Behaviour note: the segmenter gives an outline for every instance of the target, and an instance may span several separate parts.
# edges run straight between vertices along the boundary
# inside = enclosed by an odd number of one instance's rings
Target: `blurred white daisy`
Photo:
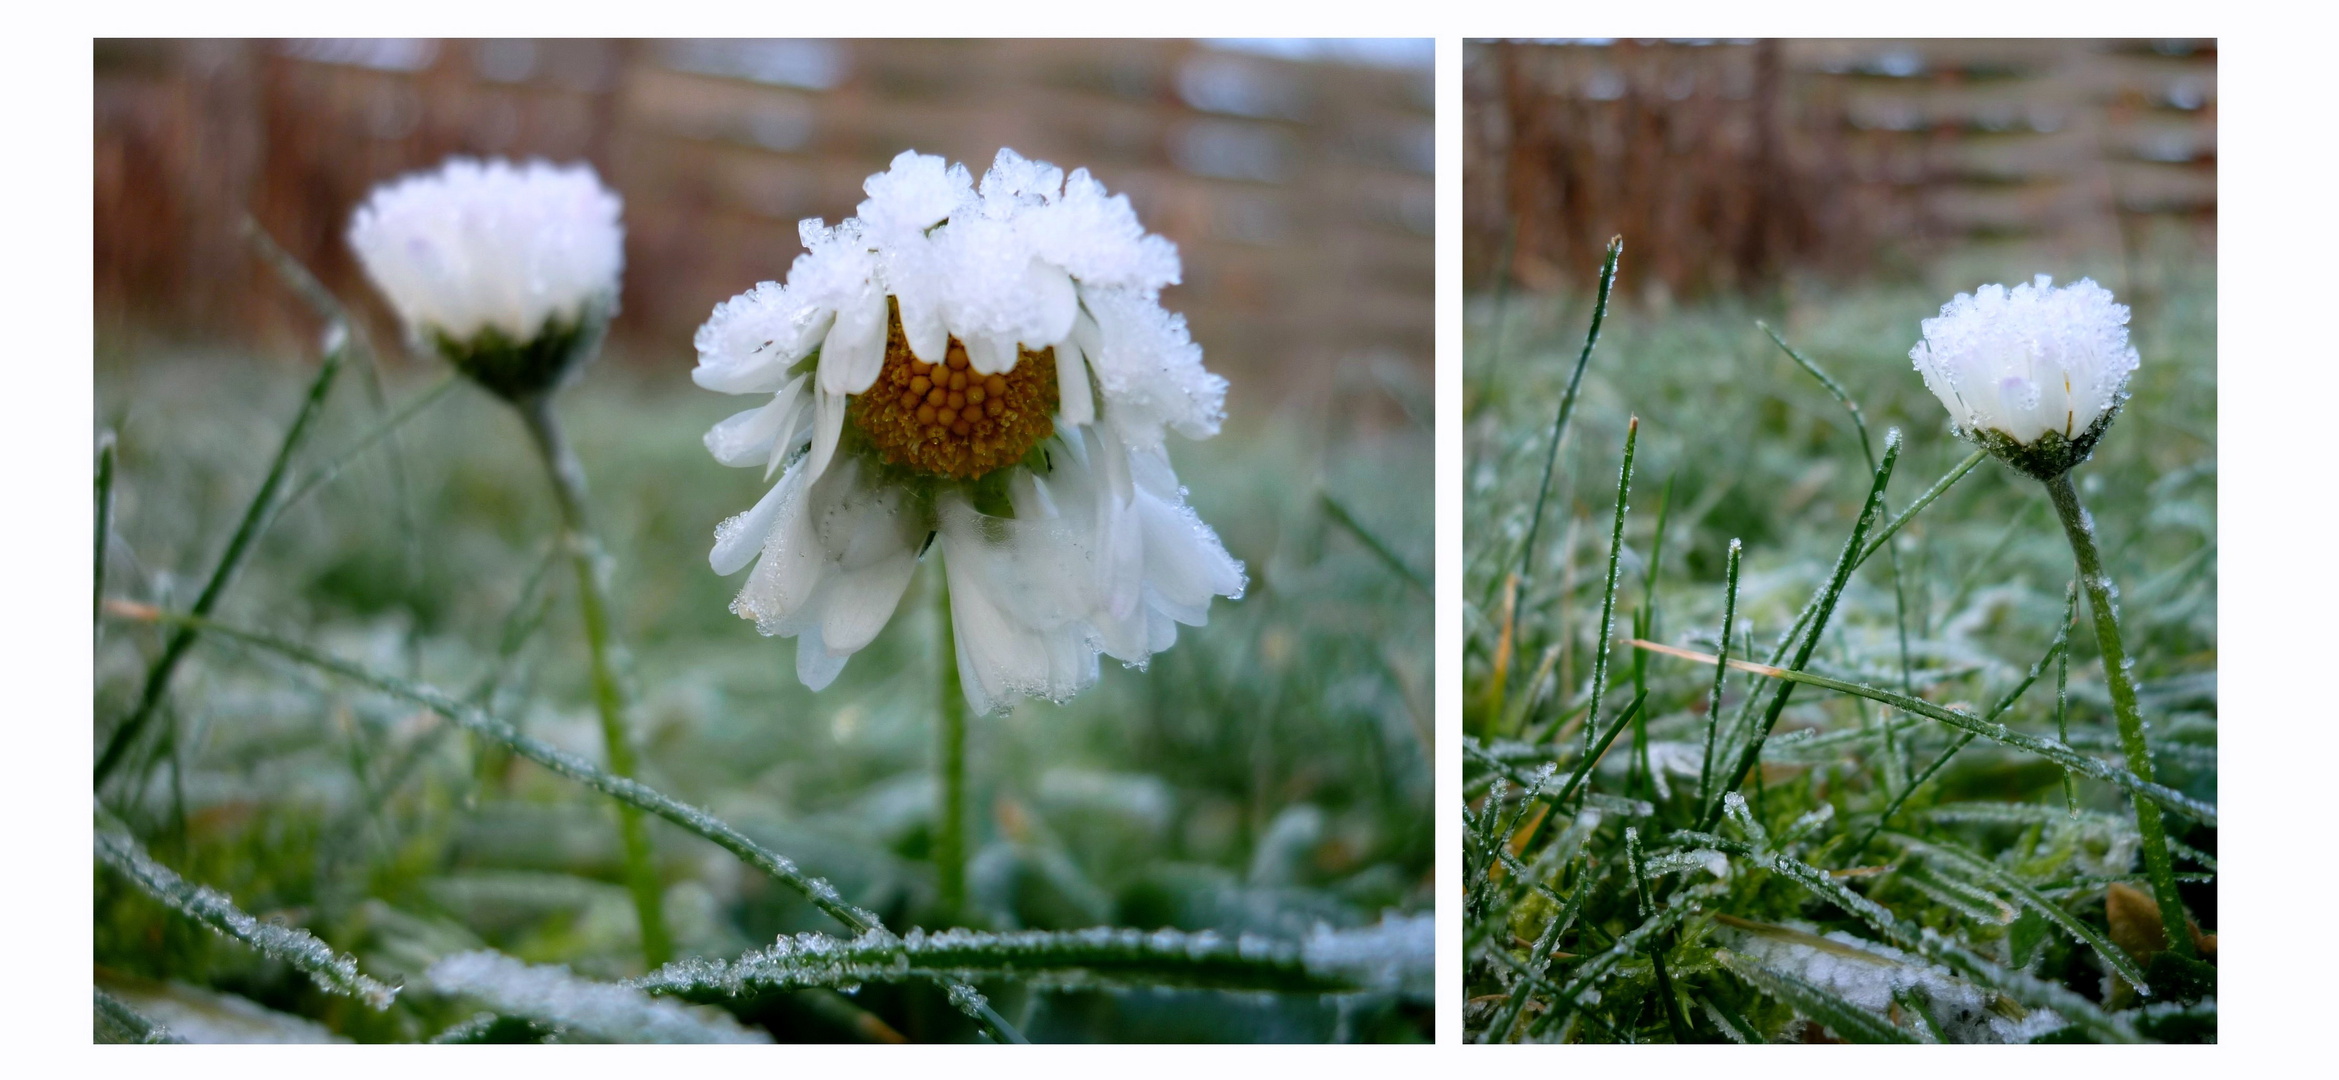
[[[1947,408],[1960,432],[2041,479],[2066,470],[2084,458],[2127,396],[2127,385],[2140,360],[2127,338],[2128,309],[2090,279],[2057,289],[2046,274],[2011,289],[1994,284],[1954,297],[1936,318],[1922,320],[1922,339],[1909,353],[1926,383]]]
[[[1144,232],[1125,196],[1111,196],[1083,169],[1070,174],[1003,149],[977,187],[966,168],[908,151],[866,182],[857,215],[831,227],[814,218],[800,225],[805,248],[784,284],[767,282],[720,305],[696,336],[698,385],[725,393],[770,395],[766,403],[716,424],[704,441],[719,462],[785,472],[754,508],[720,525],[710,562],[723,575],[757,564],[731,608],[768,635],[796,637],[799,679],[819,690],[888,622],[925,550],[942,552],[962,691],[978,714],[1007,706],[1018,693],[1063,701],[1096,681],[1100,652],[1136,666],[1174,643],[1177,624],[1203,625],[1213,596],[1240,597],[1245,571],[1187,504],[1165,450],[1168,431],[1201,440],[1218,432],[1227,383],[1206,370],[1181,318],[1162,309],[1157,294],[1181,274],[1174,245]]]
[[[622,203],[585,163],[559,167],[537,159],[521,164],[456,157],[436,170],[409,175],[376,188],[351,222],[348,239],[364,268],[418,343],[434,349],[490,389],[515,400],[551,389],[596,343],[617,302],[623,259]]]

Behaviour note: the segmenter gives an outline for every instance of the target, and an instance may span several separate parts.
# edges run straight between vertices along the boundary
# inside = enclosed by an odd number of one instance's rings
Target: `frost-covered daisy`
[[[1161,308],[1157,294],[1181,275],[1174,245],[1143,230],[1124,195],[1108,196],[1097,180],[1002,150],[978,187],[965,167],[908,151],[866,182],[857,215],[832,227],[810,218],[799,227],[805,248],[784,284],[767,282],[720,305],[696,336],[699,386],[768,400],[713,427],[704,441],[718,461],[780,476],[754,508],[720,525],[710,563],[725,575],[756,565],[731,608],[768,635],[797,637],[797,675],[810,688],[824,688],[889,619],[928,549],[942,553],[962,692],[977,713],[1002,708],[1017,694],[1064,700],[1096,681],[1100,652],[1135,666],[1174,643],[1177,624],[1203,625],[1213,596],[1240,597],[1245,571],[1188,505],[1164,446],[1170,432],[1201,440],[1218,432],[1227,383],[1206,370],[1182,318]]]
[[[520,400],[555,388],[597,344],[617,301],[623,258],[622,202],[585,163],[559,167],[537,159],[521,164],[456,157],[434,171],[411,174],[376,188],[351,222],[348,239],[365,269],[419,343],[440,353],[464,373],[507,399]]]
[[[2085,460],[2126,399],[2128,382],[2141,361],[2128,340],[2129,309],[2089,279],[2058,290],[2046,274],[2012,289],[1993,284],[1955,297],[1936,318],[1922,321],[1923,338],[1909,354],[1929,387],[1949,410],[1960,433],[2045,485],[2072,548],[2079,585],[2088,597],[2107,688],[2130,773],[2150,783],[2155,769],[2119,624],[2113,583],[2104,569],[2092,518],[2084,508],[2069,473]],[[2180,953],[2190,953],[2189,938],[2158,804],[2140,791],[2132,791],[2139,844],[2168,938]]]
[[[1922,339],[1909,353],[1927,385],[1950,411],[1959,432],[2031,475],[2044,480],[2082,462],[2127,397],[2127,383],[2140,359],[2127,340],[2128,309],[2090,279],[2057,289],[2048,275],[2038,275],[2032,283],[2009,288],[1994,284],[1954,297],[1935,318],[1921,322]]]

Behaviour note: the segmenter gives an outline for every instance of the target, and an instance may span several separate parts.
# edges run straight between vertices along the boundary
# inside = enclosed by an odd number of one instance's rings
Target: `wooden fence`
[[[99,42],[96,48],[96,292],[100,329],[261,340],[307,324],[235,238],[245,208],[344,295],[367,294],[341,235],[369,186],[456,153],[589,160],[626,199],[627,271],[617,350],[663,363],[686,363],[691,332],[717,301],[788,270],[800,217],[850,215],[864,179],[905,147],[944,154],[980,173],[1001,145],[1067,167],[1086,165],[1113,191],[1127,191],[1147,226],[1179,243],[1187,277],[1165,300],[1187,314],[1213,366],[1260,390],[1315,382],[1335,364],[1403,364],[1426,379],[1433,339],[1432,79],[1428,65],[1287,58],[1257,49],[1176,41],[981,42],[367,40],[266,42]]]
[[[1759,287],[1794,269],[1846,274],[1893,272],[1981,245],[2025,245],[2059,253],[2122,254],[2158,226],[2171,223],[2197,237],[2213,232],[2216,206],[2216,48],[2211,41],[1758,40],[1754,41],[1470,42],[1465,47],[1466,281],[1488,285],[1499,267],[1527,288],[1583,284],[1609,235],[1624,232],[1637,256],[1627,260],[1627,294]]]

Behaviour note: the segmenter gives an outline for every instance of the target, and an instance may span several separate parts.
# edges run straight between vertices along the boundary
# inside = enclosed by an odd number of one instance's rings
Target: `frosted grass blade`
[[[1814,686],[1864,697],[2037,755],[2073,771],[2115,785],[2132,794],[2144,796],[2163,807],[2208,825],[2217,825],[2217,807],[2088,756],[2060,742],[2027,734],[1976,716],[1890,691],[1795,670],[1731,661],[1730,666],[1767,677]],[[1701,663],[1712,662],[1713,656],[1652,642],[1634,641],[1632,646]]]
[[[1851,575],[1866,536],[1881,510],[1884,493],[1903,445],[1898,428],[1888,431],[1885,452],[1875,472],[1866,503],[1838,558],[1826,588],[1813,609],[1815,613],[1803,635],[1792,668],[1805,668]],[[1731,768],[1720,777],[1720,786],[1725,792],[1734,790],[1759,761],[1761,750],[1787,704],[1792,686],[1784,683],[1772,697],[1769,708]],[[1710,828],[1721,817],[1722,807],[1714,803],[1701,820],[1701,827]]]
[[[1939,963],[1974,983],[1996,989],[2028,1007],[2053,1009],[2058,1015],[2098,1037],[2119,1042],[2140,1041],[2128,1019],[2110,1014],[2093,1002],[2061,986],[2003,966],[1975,954],[1934,929],[1910,924],[1821,870],[1787,856],[1763,852],[1750,845],[1709,833],[1684,830],[1669,835],[1668,840],[1689,847],[1708,847],[1752,860],[1757,866],[1778,873],[1814,895],[1836,905],[1877,931],[1889,945]]]
[[[111,608],[127,617],[200,626],[210,632],[273,653],[371,689],[430,709],[469,731],[626,804],[658,816],[721,847],[805,897],[813,905],[859,934],[884,928],[876,914],[849,904],[828,881],[803,873],[790,859],[762,847],[727,823],[700,808],[672,798],[637,781],[611,774],[590,762],[523,733],[479,708],[429,685],[379,674],[292,642],[213,622],[118,602]],[[972,988],[951,984],[953,1003],[990,1026],[994,1039],[1018,1043],[1023,1040]]]
[[[1404,581],[1425,597],[1431,596],[1433,591],[1425,575],[1402,558],[1380,538],[1356,520],[1351,511],[1327,490],[1319,498],[1327,517],[1354,537]]]
[[[2151,994],[2142,969],[2128,954],[2084,922],[2074,917],[2003,867],[1955,845],[1895,831],[1885,835],[1905,848],[1928,856],[1937,857],[1969,874],[1986,879],[2091,948],[2143,994]]]
[[[1519,577],[1523,582],[1531,579],[1536,545],[1555,469],[1558,451],[1576,403],[1581,381],[1599,336],[1615,281],[1623,244],[1621,236],[1612,237],[1606,251],[1587,337],[1560,403],[1549,440],[1546,461],[1522,556]]]
[[[1613,629],[1616,594],[1618,590],[1620,561],[1637,438],[1638,420],[1636,416],[1629,419],[1615,502],[1611,541],[1593,670],[1584,740],[1586,759],[1591,760],[1593,735],[1591,721],[1598,716],[1608,676]]]
[[[565,966],[533,965],[499,953],[482,950],[443,957],[429,968],[424,976],[438,993],[475,999],[506,1016],[518,1016],[554,1027],[584,1032],[611,1042],[644,1043],[770,1043],[766,1033],[744,1027],[720,1010],[694,1009],[650,996],[630,986],[598,982],[575,975]]]
[[[186,1041],[167,1028],[100,989],[93,987],[93,1009],[96,1021],[107,1028],[124,1042],[151,1044],[182,1044]]]
[[[324,405],[348,351],[349,335],[344,324],[336,324],[327,336],[328,345],[321,364],[257,491],[249,502],[237,528],[213,568],[190,613],[200,620],[212,611],[260,535],[272,521],[278,508],[278,494],[288,474],[291,460],[307,438]],[[123,759],[159,709],[173,674],[199,635],[196,626],[183,623],[173,629],[162,650],[148,668],[138,703],[109,739],[94,769],[93,786],[102,784]]]
[[[357,998],[377,1010],[387,1010],[398,991],[361,973],[355,959],[336,950],[306,931],[264,922],[242,911],[226,896],[204,886],[191,883],[155,861],[129,836],[101,826],[92,834],[97,859],[156,900],[219,933],[242,942],[266,956],[287,963],[308,975],[322,990]]]
[[[1788,1005],[1803,1016],[1820,1023],[1846,1041],[1856,1043],[1912,1043],[1917,1041],[1893,1026],[1887,1021],[1843,999],[1831,991],[1789,973],[1778,971],[1726,949],[1718,949],[1714,954],[1716,961],[1724,968],[1759,991]]]

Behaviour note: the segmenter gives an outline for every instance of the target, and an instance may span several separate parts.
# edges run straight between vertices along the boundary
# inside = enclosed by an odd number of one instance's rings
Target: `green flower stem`
[[[940,903],[945,920],[955,924],[960,921],[965,907],[966,703],[960,680],[946,573],[938,561],[936,577],[937,618],[939,629],[938,729],[939,831],[934,849]]]
[[[2123,750],[2131,773],[2150,783],[2153,779],[2153,765],[2118,623],[2112,583],[2103,569],[2089,516],[2081,505],[2068,471],[2044,482],[2072,546],[2082,587],[2086,590]],[[2146,870],[2150,878],[2170,945],[2188,959],[2194,954],[2173,872],[2160,807],[2139,792],[2132,796]]]
[[[576,571],[580,610],[590,657],[593,696],[599,715],[610,771],[622,778],[634,779],[638,768],[628,728],[626,695],[616,669],[609,602],[604,577],[605,555],[588,521],[585,474],[552,412],[549,396],[536,396],[517,406],[546,464],[562,520],[562,542]],[[618,808],[626,881],[637,911],[643,955],[650,970],[672,960],[672,944],[662,911],[662,893],[645,824],[640,809],[622,803]]]
[[[102,436],[98,456],[95,481],[96,522],[95,526],[93,590],[93,621],[102,627],[102,619],[108,545],[112,527],[113,491],[117,448],[115,436],[109,431]]]

